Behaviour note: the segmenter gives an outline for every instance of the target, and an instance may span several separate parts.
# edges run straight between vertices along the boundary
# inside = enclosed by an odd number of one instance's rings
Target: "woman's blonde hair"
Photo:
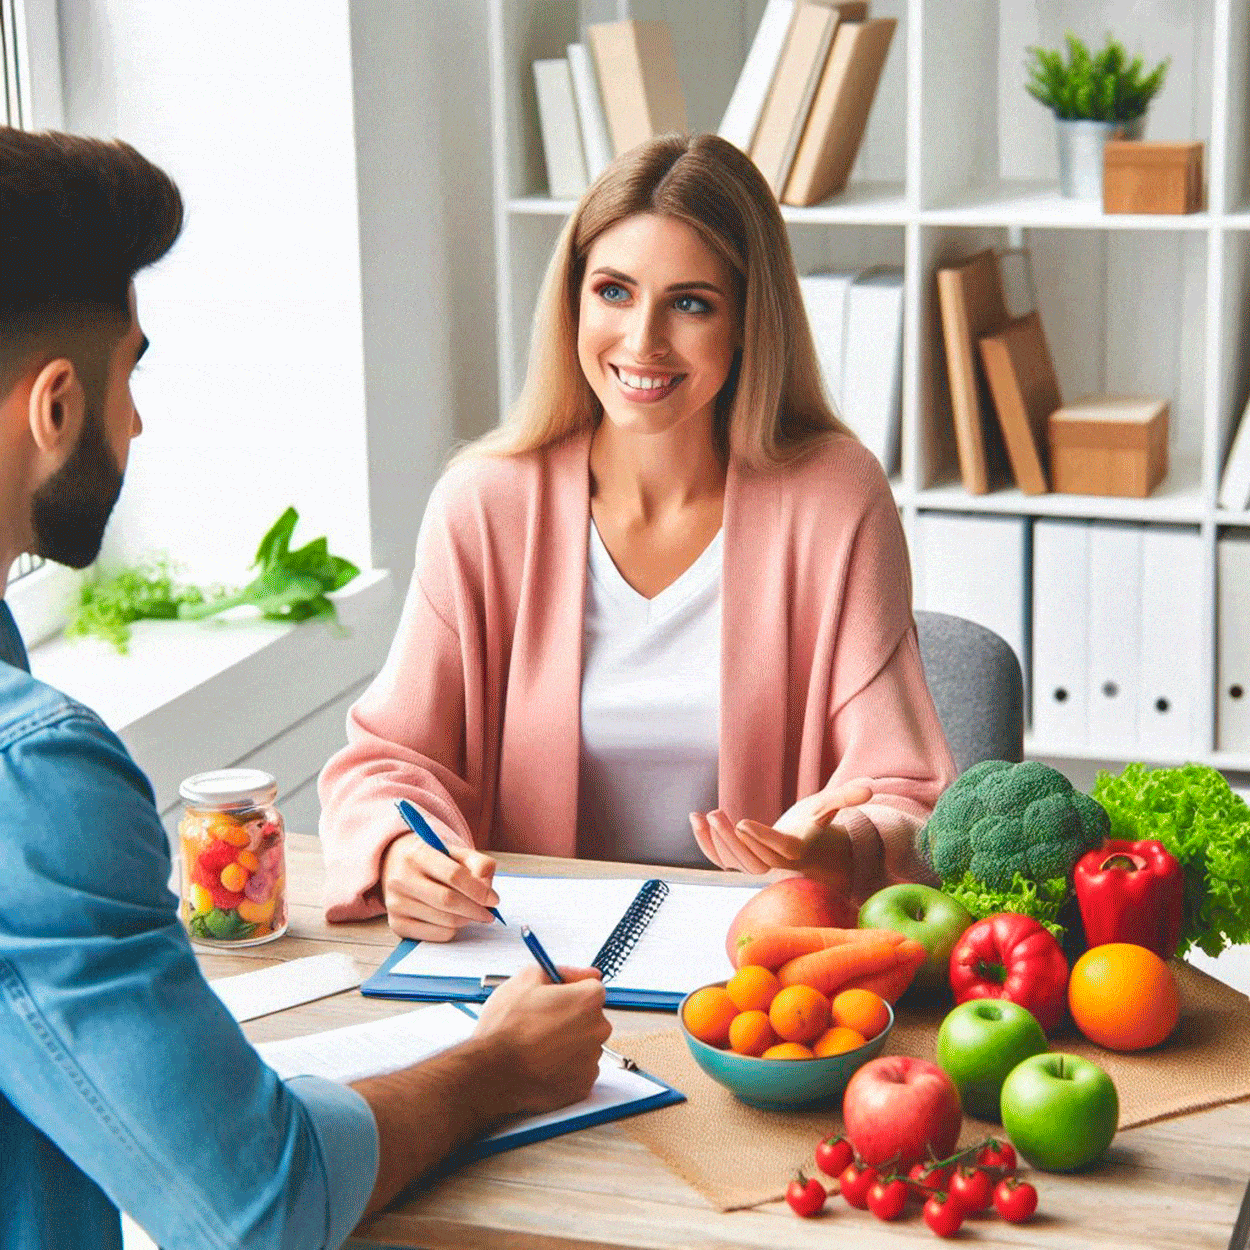
[[[692,227],[733,272],[743,341],[717,402],[716,429],[722,450],[759,469],[789,461],[832,433],[850,434],[825,397],[785,226],[770,188],[752,161],[731,143],[711,133],[692,136],[661,136],[639,145],[612,163],[585,194],[561,233],[545,275],[534,316],[526,378],[521,394],[501,425],[460,450],[454,460],[481,454],[509,455],[534,450],[597,424],[603,411],[580,366],[577,348],[580,291],[589,249],[600,235],[631,215],[651,213],[674,218]]]

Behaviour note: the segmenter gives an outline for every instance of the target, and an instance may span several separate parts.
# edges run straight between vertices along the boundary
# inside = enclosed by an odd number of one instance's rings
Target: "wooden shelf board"
[[[1217,767],[1234,767],[1217,761],[1217,756],[1196,750],[1182,754],[1146,754],[1144,748],[1139,747],[1128,753],[1121,749],[1092,745],[1048,742],[1034,738],[1031,734],[1026,734],[1024,744],[1025,757],[1031,759],[1060,759],[1106,761],[1112,763],[1142,762],[1149,767],[1176,767],[1190,762],[1209,763]]]
[[[905,185],[900,181],[882,182],[850,182],[843,193],[820,204],[807,207],[781,206],[783,219],[793,224],[858,224],[903,225],[915,216],[907,202]]]
[[[920,219],[924,225],[953,226],[998,225],[1044,228],[1124,229],[1131,230],[1198,230],[1210,227],[1214,218],[1207,212],[1183,215],[1137,215],[1104,213],[1098,201],[1070,199],[1061,195],[1055,184],[1047,182],[1006,180],[971,187],[951,195],[945,201],[928,207],[921,212]]]
[[[507,212],[516,215],[543,215],[566,216],[571,213],[577,201],[569,199],[555,199],[545,196],[527,196],[508,199],[507,204]]]

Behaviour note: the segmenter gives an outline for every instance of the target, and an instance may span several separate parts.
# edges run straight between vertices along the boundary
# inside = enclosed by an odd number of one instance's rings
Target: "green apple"
[[[973,917],[961,904],[934,888],[918,883],[902,883],[887,887],[870,896],[861,906],[858,921],[859,927],[892,929],[920,942],[930,954],[917,973],[913,987],[929,993],[949,990],[949,961],[952,950],[965,930],[973,923]]]
[[[1075,1055],[1054,1052],[1036,1055],[1021,1062],[1005,1079],[1001,1093],[1002,1123],[1012,1142],[1032,1165],[1048,1171],[1067,1171],[1079,1168],[1103,1156],[1118,1128],[1119,1103],[1116,1088],[1108,1074],[1096,1064]]]
[[[936,1046],[937,1063],[950,1075],[959,1091],[965,1113],[996,1123],[1000,1118],[1000,1092],[1005,1078],[1021,1061],[1048,1050],[1047,1039],[1039,1023],[1028,1009],[1008,1000],[972,999],[958,1006],[948,1013],[940,1026]]]

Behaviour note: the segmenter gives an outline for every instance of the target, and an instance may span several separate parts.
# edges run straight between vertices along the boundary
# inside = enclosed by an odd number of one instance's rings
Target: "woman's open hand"
[[[849,834],[833,821],[840,810],[867,802],[873,793],[867,782],[855,781],[830,789],[821,790],[796,802],[771,826],[747,818],[734,825],[722,810],[690,814],[691,826],[699,846],[708,859],[720,867],[759,875],[775,868],[789,869],[825,880],[844,892],[849,889],[852,873],[852,858]]]

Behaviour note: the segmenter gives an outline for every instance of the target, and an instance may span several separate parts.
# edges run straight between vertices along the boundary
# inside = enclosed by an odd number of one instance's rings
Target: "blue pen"
[[[409,800],[401,799],[396,802],[397,809],[407,825],[424,843],[443,855],[449,855],[445,845],[419,811]],[[498,921],[506,926],[506,922],[496,907],[487,908]]]
[[[563,978],[537,937],[527,925],[521,925],[520,935],[524,943],[549,979],[556,984],[564,984]],[[638,1070],[635,1061],[605,1046],[601,1046],[602,1052],[621,1068],[631,1071]]]

